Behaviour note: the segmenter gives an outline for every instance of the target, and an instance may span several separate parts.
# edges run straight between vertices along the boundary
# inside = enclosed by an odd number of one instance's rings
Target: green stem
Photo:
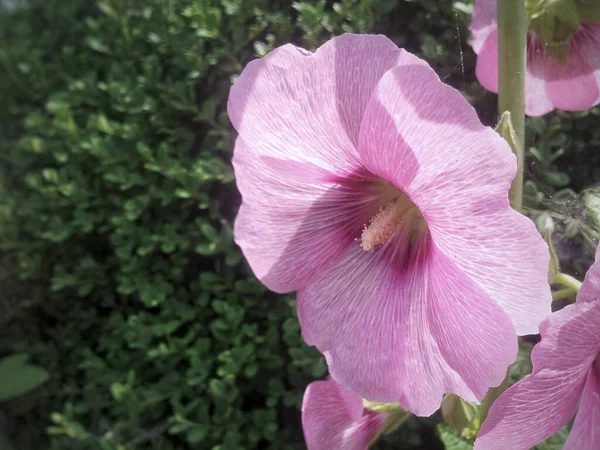
[[[572,296],[576,295],[576,291],[575,291],[571,288],[565,288],[552,292],[552,297],[553,301],[560,300],[572,297]]]
[[[510,112],[513,126],[517,140],[512,149],[517,158],[517,173],[512,183],[509,193],[511,204],[515,210],[520,211],[522,206],[523,178],[524,150],[525,102],[525,69],[527,45],[528,18],[525,9],[525,0],[498,0],[497,4],[498,18],[498,54],[499,82],[498,103],[500,116],[506,111]]]
[[[371,402],[363,399],[363,408],[371,411],[378,412],[386,412],[405,411],[400,405],[399,403],[387,403]]]
[[[559,272],[555,277],[552,284],[560,284],[569,288],[575,292],[575,293],[579,292],[582,285],[580,281],[569,275]]]
[[[511,185],[509,195],[511,206],[518,211],[522,211],[522,202],[524,165],[525,91],[525,75],[527,44],[527,34],[529,23],[525,8],[525,0],[497,0],[498,24],[498,59],[499,81],[498,101],[499,115],[509,112],[512,126],[511,138],[507,140],[517,158],[517,173]],[[485,419],[493,403],[508,387],[509,370],[500,386],[489,389],[482,401],[480,412],[482,424]]]

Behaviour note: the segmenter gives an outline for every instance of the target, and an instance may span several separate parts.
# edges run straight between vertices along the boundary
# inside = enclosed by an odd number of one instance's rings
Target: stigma
[[[384,245],[399,231],[407,238],[409,243],[412,244],[420,236],[427,231],[427,225],[418,207],[405,195],[399,195],[401,196],[385,204],[363,229],[361,236],[361,246],[363,250],[371,252]]]

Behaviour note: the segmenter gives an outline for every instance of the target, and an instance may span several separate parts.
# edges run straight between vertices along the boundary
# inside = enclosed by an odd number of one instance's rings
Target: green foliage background
[[[230,84],[248,61],[288,41],[311,49],[341,32],[380,32],[429,61],[444,80],[461,89],[489,125],[495,121],[495,98],[474,82],[474,57],[468,43],[469,2],[359,0],[295,2],[264,0],[31,0],[26,7],[0,11],[0,261],[0,356],[22,352],[51,375],[48,382],[31,393],[0,404],[0,445],[1,449],[157,449],[304,449],[298,408],[305,384],[326,374],[324,359],[301,341],[293,297],[268,293],[253,277],[232,240],[232,225],[239,202],[230,161],[234,135],[224,110]],[[597,179],[589,156],[600,143],[600,130],[591,126],[599,111],[577,115],[558,113],[530,124],[531,140],[536,142],[528,174],[537,181],[533,200],[544,205],[555,190],[571,185],[579,190]],[[412,420],[393,436],[385,438],[378,448],[442,448],[435,434],[436,417],[426,420]]]

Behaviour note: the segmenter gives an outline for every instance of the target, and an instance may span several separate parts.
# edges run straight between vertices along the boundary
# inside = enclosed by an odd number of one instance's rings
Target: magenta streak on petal
[[[305,340],[325,353],[334,379],[368,399],[375,401],[401,401],[402,405],[418,415],[431,415],[437,408],[444,392],[453,392],[470,400],[481,399],[489,386],[499,384],[503,379],[507,365],[514,360],[517,348],[514,330],[508,318],[477,286],[462,275],[451,262],[433,248],[426,234],[411,245],[399,229],[396,238],[374,253],[366,252],[355,246],[337,267],[307,288],[299,291],[298,300],[299,315]],[[471,370],[474,357],[482,363],[476,372]],[[494,327],[486,327],[485,323],[494,323]]]

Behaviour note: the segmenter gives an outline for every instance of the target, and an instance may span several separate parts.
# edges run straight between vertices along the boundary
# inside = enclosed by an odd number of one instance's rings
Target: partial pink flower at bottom
[[[258,279],[275,292],[298,291],[298,313],[305,342],[316,346],[326,357],[332,378],[371,402],[396,402],[417,415],[432,415],[446,392],[453,392],[468,401],[480,401],[490,386],[499,385],[517,354],[517,334],[537,333],[539,324],[550,313],[551,293],[547,283],[548,249],[532,222],[509,207],[508,191],[517,163],[507,143],[490,128],[482,125],[475,112],[458,91],[444,84],[425,62],[399,48],[384,36],[346,34],[332,39],[312,53],[287,44],[248,65],[230,91],[228,114],[238,134],[232,162],[243,201],[235,223],[234,236]]]
[[[509,388],[493,405],[475,443],[475,450],[527,450],[548,438],[563,426],[569,423],[576,413],[576,417],[564,450],[600,450],[600,247],[596,254],[596,261],[587,274],[576,303],[551,315],[541,326],[542,341],[532,351],[533,373]]]
[[[534,32],[530,30],[527,39],[526,84],[526,113],[530,116],[541,116],[555,109],[574,111],[586,110],[600,103],[600,23],[585,23],[585,16],[582,21],[578,30],[570,39],[570,49],[567,63],[563,65],[547,53],[543,44]],[[498,47],[497,0],[477,0],[473,10],[473,18],[470,26],[473,36],[472,46],[477,56],[476,75],[479,81],[487,90],[497,93],[499,76],[498,59]]]
[[[308,450],[366,450],[369,444],[383,425],[387,417],[386,413],[368,411],[363,408],[363,399],[332,380],[324,380],[311,383],[307,388],[304,395],[302,409],[302,420],[304,435]]]

